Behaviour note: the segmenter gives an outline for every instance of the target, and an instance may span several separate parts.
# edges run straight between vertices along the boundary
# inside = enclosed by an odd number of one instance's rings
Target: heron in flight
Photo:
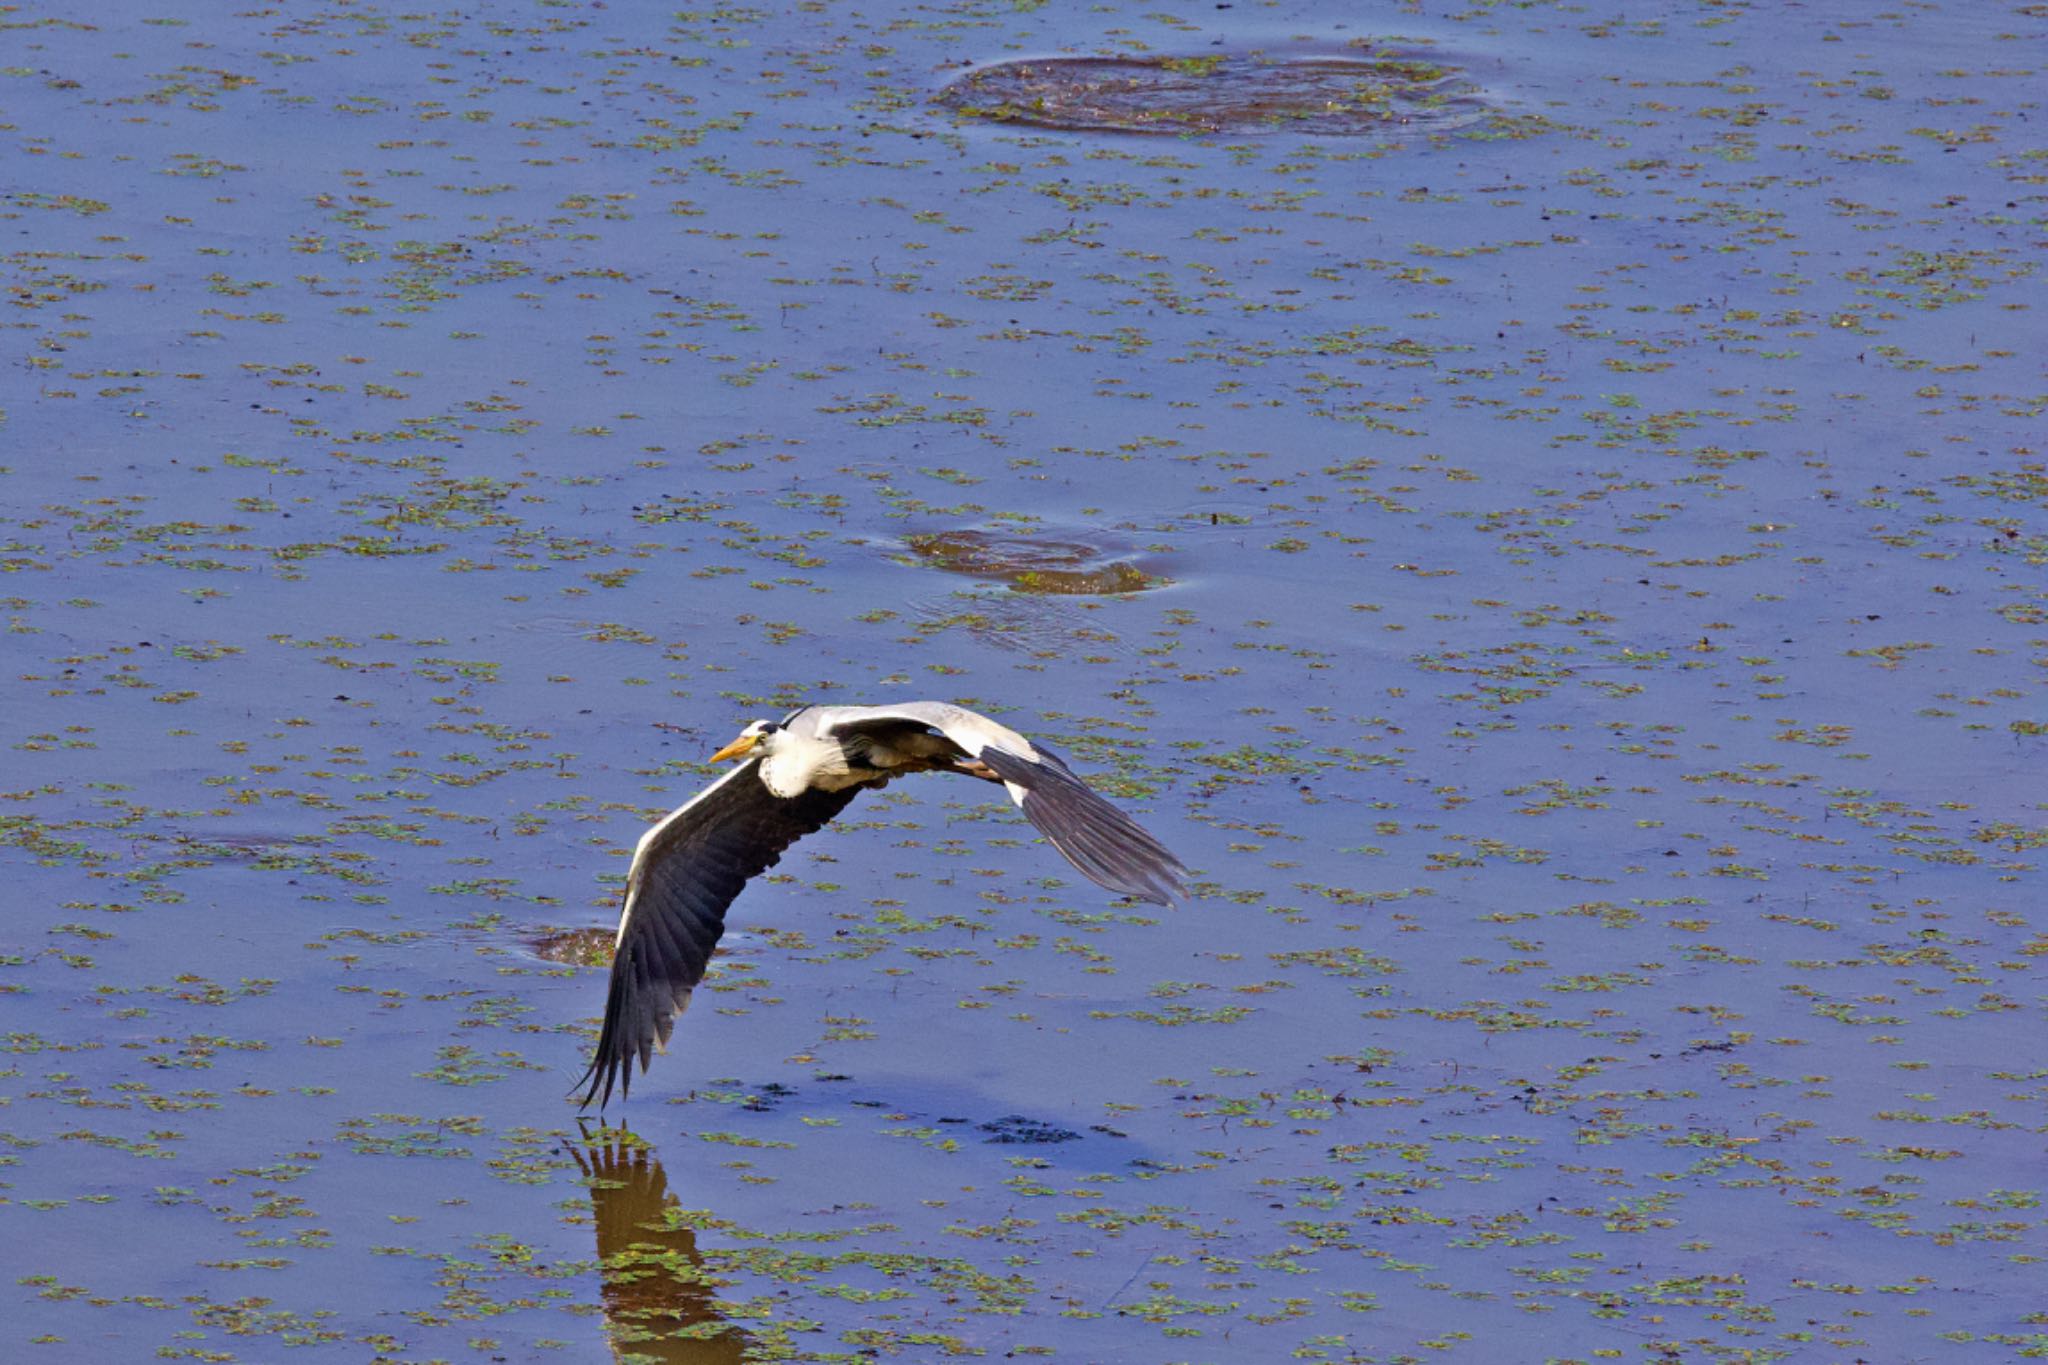
[[[815,706],[799,708],[777,721],[755,720],[710,760],[745,760],[645,832],[638,842],[627,879],[603,1023],[580,1104],[607,1104],[615,1082],[628,1095],[635,1058],[644,1074],[656,1049],[664,1049],[723,932],[725,912],[752,878],[773,865],[793,842],[827,824],[864,788],[879,787],[902,773],[957,773],[1002,785],[1025,816],[1077,870],[1106,889],[1166,906],[1185,894],[1184,867],[1159,841],[1083,783],[1057,754],[987,717],[949,703],[922,701],[883,706]]]

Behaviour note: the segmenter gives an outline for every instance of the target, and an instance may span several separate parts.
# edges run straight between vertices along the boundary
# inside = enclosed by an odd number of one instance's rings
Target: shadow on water
[[[726,1322],[716,1302],[716,1280],[698,1249],[694,1230],[675,1221],[669,1210],[680,1208],[658,1154],[643,1140],[622,1130],[607,1128],[568,1151],[582,1170],[591,1193],[597,1255],[601,1263],[601,1299],[614,1358],[623,1361],[651,1361],[666,1365],[735,1365],[743,1359],[747,1341],[743,1332]]]

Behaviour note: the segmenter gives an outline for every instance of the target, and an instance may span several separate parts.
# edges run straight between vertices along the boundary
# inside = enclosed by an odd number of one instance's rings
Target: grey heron
[[[914,701],[889,706],[804,706],[777,720],[755,720],[710,761],[745,760],[646,831],[639,840],[627,877],[603,1023],[580,1104],[607,1104],[615,1082],[629,1095],[634,1059],[644,1075],[655,1051],[664,1049],[723,932],[725,912],[751,879],[773,865],[792,843],[828,823],[861,791],[911,772],[951,772],[1001,784],[1028,819],[1079,872],[1112,891],[1164,906],[1185,895],[1185,868],[1159,841],[1086,785],[1055,752],[978,713],[944,702]]]

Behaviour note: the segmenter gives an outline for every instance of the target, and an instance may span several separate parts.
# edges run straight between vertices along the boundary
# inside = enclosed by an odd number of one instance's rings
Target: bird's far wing
[[[1100,886],[1156,904],[1169,905],[1186,895],[1184,865],[1154,837],[1123,812],[1085,785],[1053,750],[1039,744],[1035,761],[992,744],[975,755],[1002,780],[1024,815],[1074,867]]]
[[[985,716],[950,703],[935,701],[911,701],[880,706],[838,706],[814,708],[820,736],[840,736],[868,729],[905,724],[919,725],[939,731],[971,757],[992,744],[1032,760],[1038,753],[1028,738]]]
[[[637,1058],[644,1073],[656,1048],[665,1048],[675,1021],[704,974],[724,926],[725,911],[753,877],[774,864],[789,845],[833,819],[859,791],[858,786],[832,791],[810,789],[792,798],[775,797],[758,777],[759,758],[743,763],[648,831],[640,842],[629,873],[602,1030],[590,1067],[578,1083],[590,1082],[581,1104],[607,1103],[615,1081],[629,1094],[633,1060]]]
[[[957,705],[934,701],[914,701],[882,706],[816,708],[820,735],[842,735],[876,727],[914,722],[940,732],[970,758],[979,760],[1002,781],[1025,816],[1077,870],[1108,889],[1166,906],[1185,896],[1185,867],[1160,842],[1079,779],[1056,753],[987,717]]]

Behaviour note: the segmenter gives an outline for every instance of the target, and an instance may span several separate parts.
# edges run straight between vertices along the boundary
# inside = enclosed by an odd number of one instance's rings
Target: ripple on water
[[[1129,657],[1135,652],[1105,623],[1092,616],[1102,605],[1094,601],[1064,602],[1041,594],[1013,593],[1000,584],[958,590],[943,596],[910,601],[909,610],[917,617],[919,634],[928,635],[958,629],[999,650],[1044,659],[1090,656]]]
[[[1283,131],[1332,137],[1452,131],[1474,123],[1491,111],[1477,82],[1457,67],[1410,51],[1288,58],[1254,53],[1190,56],[1057,57],[998,63],[969,72],[942,89],[935,101],[966,117],[1073,131],[1114,131],[1148,133],[1250,133]]]

